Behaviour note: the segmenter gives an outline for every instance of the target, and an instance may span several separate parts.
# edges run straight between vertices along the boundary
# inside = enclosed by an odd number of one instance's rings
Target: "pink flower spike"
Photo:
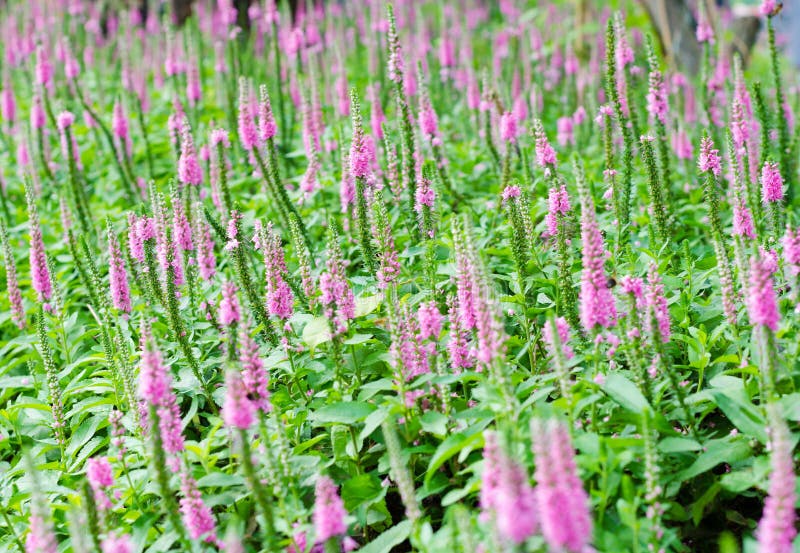
[[[778,202],[783,199],[783,180],[777,163],[770,161],[766,161],[762,169],[761,179],[762,189],[762,200],[764,204]]]
[[[249,86],[245,78],[241,77],[239,84],[239,96],[238,129],[239,139],[245,151],[249,151],[259,146],[259,133],[254,121],[254,116],[250,102]]]
[[[197,483],[191,475],[184,472],[181,475],[181,492],[183,496],[180,501],[180,509],[184,523],[192,539],[198,539],[206,535],[205,541],[212,542],[217,542],[216,531],[216,523],[212,511],[205,505],[201,494],[197,487]]]
[[[316,537],[316,543],[322,544],[331,538],[343,535],[347,530],[345,519],[347,514],[335,484],[329,477],[322,475],[317,478],[315,493],[315,501],[313,517]]]
[[[103,553],[132,553],[133,549],[130,538],[125,534],[118,536],[114,534],[110,534],[100,545],[100,551]]]
[[[756,532],[758,540],[757,553],[790,553],[794,551],[793,542],[797,532],[796,527],[797,513],[795,508],[796,498],[796,477],[794,466],[791,435],[778,408],[773,404],[767,404],[769,424],[769,445],[771,470],[767,497],[764,503],[763,513]]]
[[[763,0],[759,8],[759,12],[762,16],[769,17],[776,15],[778,6],[776,0]]]
[[[237,287],[232,281],[226,281],[222,287],[222,299],[220,302],[220,322],[225,326],[231,326],[241,320],[241,312],[237,295]]]
[[[112,129],[115,135],[124,142],[128,140],[128,124],[122,103],[118,100],[114,104],[112,120]]]
[[[500,133],[501,137],[504,142],[512,143],[516,142],[517,134],[518,133],[517,120],[513,112],[509,111],[503,113],[500,119]]]
[[[255,420],[255,407],[252,402],[248,397],[247,390],[240,374],[232,369],[227,371],[225,378],[227,390],[222,411],[223,420],[228,427],[235,429],[246,430],[252,426]]]
[[[699,170],[703,173],[711,171],[717,178],[721,173],[721,161],[718,150],[713,148],[714,144],[710,137],[704,137],[701,142],[700,154],[698,158],[698,164]]]
[[[534,123],[535,148],[537,163],[541,168],[555,167],[556,163],[556,154],[549,142],[543,128],[541,121],[537,120]]]
[[[503,201],[506,202],[513,198],[519,198],[521,194],[520,186],[512,185],[514,186],[508,186],[503,190],[502,197]]]
[[[130,538],[126,535],[118,535],[111,534],[102,541],[101,546],[101,553],[132,553],[133,549],[130,542]]]
[[[533,445],[536,464],[536,471],[535,475],[537,483],[536,496],[541,519],[542,533],[551,551],[586,552],[592,536],[592,523],[589,508],[589,499],[578,476],[575,461],[575,455],[567,428],[555,420],[546,421],[534,420],[531,427],[534,436]]]
[[[268,92],[266,85],[261,85],[259,90],[260,92],[260,100],[258,108],[258,123],[259,137],[263,142],[267,142],[271,138],[275,136],[277,132],[277,128],[272,109]]]
[[[74,114],[68,111],[63,111],[57,115],[56,119],[59,130],[63,132],[73,124],[75,120]]]
[[[543,335],[551,356],[555,356],[558,352],[555,348],[555,338],[557,334],[564,358],[568,360],[574,358],[574,351],[567,345],[570,337],[569,333],[570,329],[569,324],[564,317],[557,317],[555,320],[556,324],[555,326],[556,333],[553,332],[553,326],[549,320],[546,321],[543,330]]]
[[[46,115],[42,99],[40,94],[35,93],[32,98],[30,110],[30,124],[33,129],[43,129],[46,123]]]
[[[242,367],[242,380],[247,392],[247,396],[259,411],[268,412],[271,408],[269,401],[270,394],[268,388],[268,375],[261,357],[258,344],[252,339],[245,325],[241,325],[239,337],[239,357]]]
[[[420,339],[424,340],[430,338],[437,341],[442,328],[443,317],[438,308],[435,301],[430,301],[419,305],[417,314],[420,330]]]
[[[780,319],[775,291],[773,283],[771,267],[772,262],[764,256],[751,258],[747,303],[748,312],[752,325],[765,326],[774,332],[777,331]]]
[[[54,74],[54,70],[49,58],[48,52],[46,50],[43,45],[39,45],[36,49],[35,72],[36,83],[48,89],[52,86],[52,79]]]
[[[178,163],[178,179],[185,185],[201,185],[203,178],[202,170],[196,152],[190,128],[188,122],[184,119],[181,129],[181,152]]]
[[[658,329],[659,336],[664,344],[670,340],[671,332],[669,314],[667,303],[664,293],[664,288],[660,276],[657,271],[657,266],[652,262],[648,272],[648,280],[645,298],[648,309],[648,316],[647,325],[650,329],[651,335],[654,331],[652,324],[652,319],[655,319]]]
[[[604,246],[603,238],[597,223],[594,207],[590,205],[590,209],[585,209],[581,217],[581,232],[583,247],[581,286],[580,295],[580,319],[585,331],[591,333],[598,327],[608,328],[616,323],[616,309],[613,296],[608,286],[604,268],[605,260],[607,256]]]
[[[116,236],[109,226],[108,232],[109,268],[110,289],[112,298],[112,302],[115,308],[125,313],[130,313],[131,309],[131,299],[124,259]]]
[[[228,148],[230,147],[229,133],[224,129],[218,128],[214,128],[210,133],[209,138],[211,145],[215,147],[221,144],[223,147]]]

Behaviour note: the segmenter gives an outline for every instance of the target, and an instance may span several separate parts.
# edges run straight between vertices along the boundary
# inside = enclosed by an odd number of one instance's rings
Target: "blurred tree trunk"
[[[757,39],[761,26],[761,19],[755,16],[748,16],[738,18],[732,22],[732,33],[733,39],[730,45],[730,54],[738,53],[746,65],[749,60],[751,51]]]
[[[193,0],[172,0],[172,12],[175,24],[181,27],[192,12],[192,6]]]
[[[657,31],[659,41],[666,56],[680,68],[692,74],[696,74],[699,70],[702,57],[702,51],[696,39],[695,34],[697,23],[685,0],[639,0],[647,12]]]
[[[248,12],[251,2],[251,0],[235,0],[234,5],[237,10],[237,24],[243,31],[248,32],[250,28],[250,20]]]
[[[696,38],[696,30],[697,22],[686,0],[638,0],[647,12],[657,31],[662,50],[671,62],[682,70],[695,75],[700,69],[702,57],[702,49]],[[757,38],[761,23],[757,17],[748,16],[735,19],[731,27],[733,40],[724,50],[729,54],[738,53],[746,63],[749,58],[750,52]],[[697,0],[706,3],[707,13],[715,13],[716,9],[713,2],[706,0]]]

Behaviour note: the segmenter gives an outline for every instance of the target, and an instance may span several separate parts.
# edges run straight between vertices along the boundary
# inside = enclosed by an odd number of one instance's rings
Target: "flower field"
[[[698,75],[684,72],[638,2],[365,0],[338,2],[195,0],[186,20],[176,9],[187,2],[93,2],[86,0],[35,0],[0,3],[0,480],[0,551],[35,553],[308,552],[653,552],[789,553],[799,551],[796,471],[800,416],[800,190],[797,74],[780,52],[781,3],[767,0],[758,7],[761,35],[749,55],[740,56],[728,11],[700,1],[693,36],[702,53]]]

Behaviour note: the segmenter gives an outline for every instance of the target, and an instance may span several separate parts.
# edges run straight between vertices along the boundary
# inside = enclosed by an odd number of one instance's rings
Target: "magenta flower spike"
[[[203,500],[194,478],[186,472],[182,472],[181,477],[181,492],[183,496],[180,500],[180,508],[184,524],[192,539],[196,540],[204,536],[204,541],[208,543],[217,543],[216,526],[216,521],[211,511],[206,505]]]
[[[547,228],[545,232],[545,236],[555,236],[558,232],[558,214],[566,215],[571,210],[571,206],[568,193],[564,184],[559,187],[553,187],[549,190],[548,201],[548,212],[545,219]]]
[[[125,313],[131,313],[131,299],[127,275],[125,267],[125,262],[116,236],[109,225],[108,232],[109,272],[110,290],[113,304],[115,308]]]
[[[544,131],[541,121],[537,120],[534,123],[534,130],[536,161],[539,166],[547,170],[554,169],[557,163],[555,151],[550,144]]]
[[[355,299],[346,277],[341,251],[337,242],[337,237],[333,236],[329,242],[328,257],[326,264],[327,271],[320,276],[319,286],[321,293],[320,301],[324,308],[326,316],[332,324],[334,336],[346,332],[349,320],[355,318]]]
[[[513,111],[505,111],[500,118],[500,135],[503,142],[512,143],[516,142],[518,132],[517,119]]]
[[[496,433],[487,430],[484,435],[485,442],[483,455],[484,459],[480,497],[480,504],[482,512],[481,520],[493,519],[500,537],[515,544],[521,544],[539,529],[539,516],[535,493],[530,484],[524,468],[511,459],[499,446]]]
[[[178,177],[181,183],[185,185],[193,185],[197,186],[201,184],[203,179],[202,170],[196,152],[191,132],[188,121],[184,118],[180,127],[181,143],[181,151],[178,163]]]
[[[199,104],[202,97],[202,88],[200,78],[200,60],[195,57],[189,65],[187,74],[186,95],[188,102],[190,106],[196,106]]]
[[[328,476],[320,475],[317,479],[315,491],[315,500],[313,518],[317,543],[323,543],[330,539],[344,535],[347,530],[345,519],[347,514],[335,484]]]
[[[712,46],[715,42],[714,32],[707,13],[702,3],[700,6],[696,31],[696,39],[701,44],[706,43]]]
[[[155,409],[158,416],[158,428],[146,427],[148,432],[159,432],[165,452],[172,456],[168,462],[173,471],[177,472],[179,465],[176,455],[184,450],[184,442],[180,410],[177,403],[177,399],[172,390],[172,377],[164,362],[162,354],[155,346],[152,338],[149,334],[149,330],[145,329],[142,333],[142,348],[139,366],[139,395],[145,404]]]
[[[125,534],[118,535],[114,534],[111,534],[104,539],[100,545],[100,549],[101,553],[133,553],[133,547],[131,544],[131,539]]]
[[[594,210],[594,206],[589,201],[587,206],[583,211],[581,217],[581,232],[583,248],[582,262],[583,268],[581,279],[580,302],[580,319],[585,331],[591,333],[600,328],[607,328],[613,326],[616,320],[616,309],[613,296],[608,286],[604,266],[607,255]]]
[[[484,436],[483,461],[484,462],[480,489],[479,502],[481,510],[481,519],[485,520],[490,518],[493,514],[497,501],[497,491],[499,486],[500,454],[496,433],[491,431],[485,431]]]
[[[104,511],[111,509],[112,505],[106,491],[114,484],[113,471],[111,465],[106,457],[95,457],[87,459],[87,478],[92,490],[94,499],[98,508]]]
[[[449,338],[447,346],[449,360],[451,368],[456,374],[460,373],[462,369],[468,369],[474,366],[474,355],[469,343],[469,334],[468,330],[462,326],[462,320],[460,314],[460,310],[456,301],[451,299],[448,306]]]
[[[704,137],[701,142],[700,153],[698,159],[698,168],[702,173],[711,172],[716,176],[719,177],[722,171],[721,164],[721,159],[719,155],[719,151],[715,149],[712,139],[709,137]]]
[[[429,301],[421,304],[418,308],[417,313],[420,331],[419,335],[422,340],[429,339],[438,340],[440,334],[442,329],[443,317],[437,306],[435,301]]]
[[[784,237],[782,239],[784,261],[792,276],[797,276],[800,272],[800,229],[793,229],[787,225]]]
[[[419,119],[420,129],[423,135],[433,142],[440,143],[438,123],[438,118],[427,93],[420,94]]]
[[[768,160],[763,166],[761,175],[762,195],[762,200],[764,204],[779,202],[783,199],[783,179],[780,173],[779,167],[777,163]]]
[[[0,92],[0,113],[9,126],[13,126],[16,120],[16,113],[17,107],[13,89],[9,78],[7,76],[4,81],[2,92]]]
[[[271,408],[269,401],[270,394],[268,388],[269,378],[262,359],[258,345],[250,335],[246,325],[241,325],[240,331],[238,352],[242,367],[242,381],[246,389],[247,395],[259,411],[267,413]]]
[[[768,17],[772,17],[777,11],[778,4],[776,0],[763,0],[759,8],[759,11],[762,16]]]
[[[36,84],[40,85],[42,88],[50,90],[52,87],[52,81],[54,73],[54,70],[47,51],[44,46],[40,44],[36,49],[36,56],[34,72]]]
[[[260,101],[258,107],[258,124],[259,138],[265,143],[276,135],[277,131],[277,127],[272,109],[268,92],[266,85],[261,85],[259,89],[260,95]]]
[[[740,236],[753,240],[756,236],[752,215],[741,194],[733,200],[733,235]]]
[[[232,326],[241,320],[241,310],[237,294],[237,287],[232,281],[226,281],[222,287],[222,298],[219,305],[220,311],[220,322],[225,326]]]
[[[239,83],[238,123],[238,129],[239,139],[244,149],[249,151],[259,146],[259,134],[254,119],[254,115],[250,101],[250,88],[245,78],[241,77]]]
[[[129,138],[128,125],[127,117],[126,117],[122,103],[118,98],[114,103],[112,121],[112,129],[115,135],[119,138],[122,143],[127,143]]]
[[[175,200],[173,203],[172,235],[176,245],[183,251],[194,251],[194,245],[192,235],[192,230],[182,202]]]
[[[31,284],[37,295],[38,300],[48,308],[48,303],[52,296],[53,292],[53,286],[49,269],[47,257],[38,215],[32,195],[27,193],[30,227],[29,260],[31,275]]]
[[[668,100],[668,95],[662,72],[658,70],[652,70],[649,76],[649,90],[647,96],[647,108],[649,115],[663,124],[667,124],[667,117],[669,109]]]
[[[557,121],[557,140],[560,146],[574,145],[575,140],[574,131],[574,125],[573,118],[569,116],[559,117]]]
[[[43,129],[46,123],[46,114],[44,108],[42,99],[40,93],[34,93],[31,103],[30,112],[30,124],[32,129]]]
[[[756,551],[760,553],[793,553],[793,540],[797,534],[796,526],[797,514],[795,507],[796,501],[796,481],[791,436],[779,409],[773,404],[769,404],[767,410],[770,422],[769,434],[769,443],[771,470],[767,497],[764,503],[763,513],[756,532],[758,543]]]
[[[539,507],[536,501],[536,496],[528,480],[528,476],[524,468],[505,455],[502,455],[499,471],[495,510],[498,533],[515,544],[521,544],[539,530]]]
[[[196,257],[199,273],[202,279],[208,281],[216,274],[216,259],[214,251],[214,243],[209,225],[198,217],[195,220],[195,230],[194,234],[196,241]]]
[[[656,265],[653,263],[649,266],[647,287],[644,298],[651,315],[646,322],[649,328],[651,325],[651,319],[655,319],[658,329],[659,336],[664,343],[669,342],[671,334],[669,314],[667,303],[664,293],[664,287]],[[651,327],[650,331],[652,334],[653,330]]]
[[[22,296],[19,286],[17,274],[17,269],[4,224],[0,223],[0,247],[3,253],[8,297],[11,309],[11,319],[18,328],[23,329],[26,324],[26,319]]]
[[[588,496],[577,473],[575,462],[575,456],[567,428],[556,420],[544,421],[535,420],[532,424],[533,443],[536,465],[535,475],[537,486],[535,491],[541,519],[542,534],[552,551],[568,551],[577,553],[585,551],[591,540],[592,528]]]
[[[227,388],[222,412],[223,419],[229,428],[234,429],[246,430],[250,428],[255,421],[255,415],[256,409],[254,404],[248,397],[248,390],[244,383],[241,375],[236,371],[231,369],[226,372],[225,380]]]
[[[288,272],[285,262],[283,249],[281,245],[280,237],[273,230],[272,223],[269,223],[264,236],[263,252],[266,266],[267,296],[267,306],[270,314],[285,321],[292,317],[294,296],[286,280]]]
[[[768,328],[774,332],[777,331],[780,318],[772,276],[773,263],[766,256],[762,255],[751,259],[747,302],[748,314],[753,325],[763,326]]]
[[[551,356],[555,357],[557,353],[555,339],[557,335],[563,357],[568,360],[574,358],[574,352],[568,344],[570,337],[570,329],[569,324],[564,317],[557,317],[555,320],[555,330],[549,320],[545,322],[543,329],[543,336],[547,345]]]
[[[130,537],[124,534],[120,535],[111,534],[102,541],[101,546],[101,553],[133,553],[133,548],[130,542]]]
[[[25,553],[57,553],[58,549],[58,543],[51,524],[41,515],[37,513],[31,513],[29,520],[29,531],[25,543]]]

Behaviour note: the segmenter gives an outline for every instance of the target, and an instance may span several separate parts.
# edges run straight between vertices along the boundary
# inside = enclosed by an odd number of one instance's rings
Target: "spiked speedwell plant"
[[[800,242],[796,73],[782,59],[780,2],[762,2],[763,41],[744,57],[726,11],[710,2],[673,2],[696,7],[698,49],[698,76],[676,69],[670,37],[657,39],[639,2],[434,0],[92,2],[88,0],[0,1],[0,253],[0,550],[30,553],[255,552],[734,552],[787,553],[798,550],[796,473],[800,391]]]

